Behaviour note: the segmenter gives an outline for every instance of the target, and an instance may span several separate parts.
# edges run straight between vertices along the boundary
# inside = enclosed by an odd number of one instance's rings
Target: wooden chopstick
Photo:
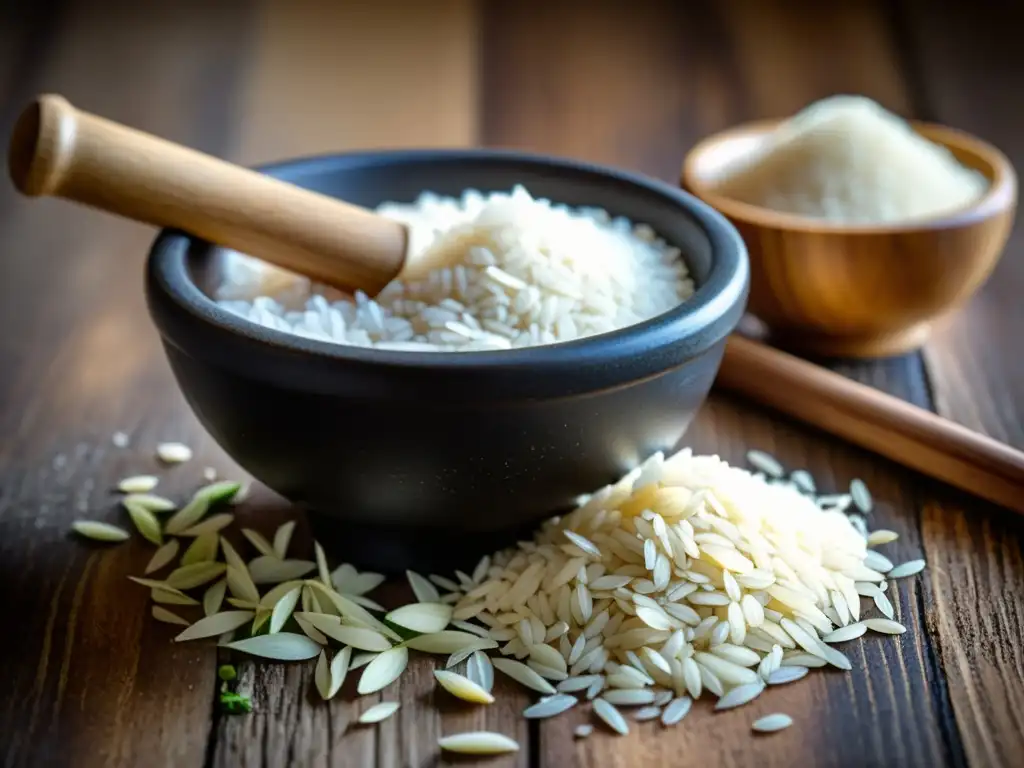
[[[920,408],[771,347],[734,335],[729,341],[715,385],[761,403],[934,478],[1015,511],[1024,514],[1024,453]]]

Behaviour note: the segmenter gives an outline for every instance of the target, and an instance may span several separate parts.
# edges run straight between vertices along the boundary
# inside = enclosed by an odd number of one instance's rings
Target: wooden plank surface
[[[1024,742],[1024,656],[1019,640],[1024,634],[1024,520],[966,498],[947,498],[924,509],[921,522],[924,547],[933,569],[934,622],[957,723],[966,754],[973,765],[1009,765],[1019,762]],[[933,5],[912,0],[902,3],[901,25],[920,90],[915,107],[924,118],[956,125],[996,144],[1019,170],[1024,168],[1024,103],[1019,97],[1024,70],[1014,29],[1019,14],[1008,5],[983,2],[981,9],[947,2],[937,14]],[[1024,359],[1020,354],[1020,331],[1024,326],[1024,232],[1018,224],[992,278],[965,309],[941,325],[925,352],[938,412],[1018,447],[1024,447]]]
[[[1019,128],[1024,122],[1024,101],[1019,97],[1024,66],[1013,30],[1019,16],[1011,4],[981,2],[979,10],[968,5],[943,2],[941,14],[934,12],[934,5],[912,0],[905,0],[903,22],[906,29],[907,50],[922,86],[914,108],[926,119],[948,122],[985,138],[1004,151],[1019,172],[1024,165],[1024,139]],[[940,326],[926,352],[938,406],[945,415],[1017,447],[1024,447],[1024,407],[1020,393],[1024,390],[1024,358],[1019,353],[1020,341],[1015,332],[1024,326],[1024,306],[1019,298],[1024,287],[1024,229],[1017,224],[1003,258],[988,282],[969,305]]]
[[[145,591],[126,588],[124,575],[140,571],[151,550],[135,544],[106,551],[67,539],[67,524],[78,515],[116,517],[109,488],[122,475],[152,468],[156,441],[182,438],[197,448],[197,460],[168,474],[167,492],[181,496],[196,486],[207,463],[229,476],[238,471],[201,431],[176,390],[142,303],[140,257],[152,238],[149,230],[56,202],[26,202],[0,184],[0,312],[0,430],[0,587],[18,627],[0,637],[0,751],[5,765],[436,765],[438,735],[481,726],[514,735],[525,747],[518,755],[485,764],[553,766],[712,765],[1014,765],[1021,749],[1024,664],[1018,640],[1024,630],[1024,523],[825,436],[725,396],[713,395],[687,438],[696,449],[739,461],[749,447],[761,447],[839,491],[859,475],[883,501],[871,523],[902,534],[888,552],[898,561],[926,554],[932,566],[922,579],[901,583],[896,616],[910,628],[901,639],[867,641],[852,652],[853,674],[816,674],[747,708],[715,716],[703,705],[672,731],[645,724],[624,740],[601,733],[579,742],[570,734],[580,712],[532,727],[519,716],[529,697],[503,681],[491,708],[464,710],[433,694],[432,662],[421,658],[382,697],[403,702],[398,715],[378,728],[356,727],[355,717],[382,696],[355,700],[351,682],[330,705],[312,695],[309,667],[240,664],[242,690],[251,691],[258,711],[239,718],[218,715],[213,649],[172,646],[173,629],[149,619]],[[995,140],[1022,166],[1018,89],[1024,75],[1009,43],[999,47],[999,76],[980,51],[1011,25],[908,1],[900,14],[882,3],[694,2],[560,0],[544,4],[450,0],[431,4],[302,2],[146,4],[72,0],[18,9],[0,23],[0,113],[5,131],[16,109],[37,90],[58,90],[83,107],[245,163],[354,147],[501,144],[626,166],[673,182],[685,149],[701,136],[740,120],[785,114],[838,90],[865,93],[897,111],[945,120]],[[941,330],[925,355],[836,367],[844,373],[927,407],[934,401],[942,413],[1024,446],[1018,409],[1024,382],[1009,323],[1020,324],[1021,240],[1017,233],[997,277],[973,304]],[[245,518],[265,532],[293,512],[267,494],[257,492]],[[793,714],[799,725],[768,740],[749,736],[753,716],[779,710]],[[114,449],[109,436],[120,428],[133,435],[130,449]]]
[[[19,200],[6,182],[0,186],[0,249],[4,254],[0,290],[5,329],[0,338],[0,432],[0,527],[3,602],[17,619],[0,637],[0,673],[5,691],[0,704],[0,752],[5,766],[72,765],[84,766],[147,765],[156,755],[164,765],[202,765],[209,732],[215,669],[203,649],[173,646],[171,628],[151,621],[146,590],[129,588],[124,574],[140,572],[151,551],[137,542],[114,549],[86,546],[68,536],[68,523],[77,516],[109,516],[114,505],[110,489],[119,476],[153,468],[156,440],[189,438],[208,460],[218,453],[203,439],[172,380],[146,313],[141,290],[142,258],[152,238],[150,230],[56,202]],[[246,29],[238,24],[242,4],[225,2],[198,17],[122,2],[102,13],[94,2],[40,8],[39,33],[25,38],[18,73],[5,72],[4,115],[10,115],[36,91],[55,89],[87,108],[217,153],[222,151],[229,124],[228,110]],[[196,487],[198,468],[173,474],[167,491]],[[130,432],[134,446],[119,451],[110,442],[115,430]]]
[[[250,52],[250,64],[242,87],[233,160],[249,163],[348,149],[402,146],[469,146],[476,142],[477,51],[476,10],[472,0],[438,0],[429,3],[397,2],[324,2],[320,0],[263,0],[256,18],[257,33]]]

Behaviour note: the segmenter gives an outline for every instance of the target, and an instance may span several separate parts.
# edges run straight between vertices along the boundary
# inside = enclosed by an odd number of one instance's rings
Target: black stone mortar
[[[146,279],[148,303],[179,386],[204,427],[246,471],[288,499],[310,510],[314,533],[339,556],[361,566],[393,572],[408,567],[449,572],[522,535],[539,519],[571,507],[575,498],[613,481],[650,453],[675,447],[707,394],[718,369],[726,341],[745,308],[749,277],[745,248],[733,227],[710,207],[677,188],[633,174],[562,159],[488,150],[366,152],[294,160],[259,169],[277,178],[371,208],[384,201],[413,202],[423,190],[458,197],[467,188],[504,192],[521,183],[532,195],[575,206],[597,206],[650,227],[681,250],[696,284],[695,294],[677,308],[638,325],[574,341],[510,351],[454,353],[393,352],[331,344],[266,329],[221,309],[210,299],[224,255],[217,248],[177,231],[162,231],[150,251]]]

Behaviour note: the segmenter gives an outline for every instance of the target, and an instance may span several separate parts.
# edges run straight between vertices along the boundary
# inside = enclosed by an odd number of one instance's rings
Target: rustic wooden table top
[[[197,447],[198,459],[167,474],[171,491],[194,489],[206,464],[231,477],[240,473],[199,427],[173,383],[143,303],[140,271],[153,231],[56,201],[25,201],[4,182],[0,189],[0,589],[7,618],[0,639],[0,755],[5,766],[246,766],[263,765],[426,766],[440,764],[434,744],[441,733],[481,726],[513,735],[529,748],[487,764],[545,766],[1020,765],[1024,739],[1024,520],[748,404],[714,393],[687,437],[694,448],[740,462],[747,447],[764,448],[839,490],[861,476],[883,502],[872,524],[900,532],[893,558],[926,558],[930,566],[919,579],[900,582],[897,616],[910,630],[896,641],[865,643],[852,650],[852,674],[818,674],[774,692],[770,708],[793,714],[798,726],[766,740],[749,736],[749,712],[713,713],[702,705],[678,728],[638,727],[625,739],[602,734],[574,742],[571,715],[528,727],[519,714],[528,698],[510,684],[488,709],[444,710],[431,701],[431,665],[421,660],[388,693],[404,702],[399,714],[376,729],[351,726],[367,700],[319,702],[311,694],[311,667],[241,665],[242,685],[253,692],[256,712],[240,718],[217,713],[215,653],[207,646],[170,644],[173,628],[151,621],[144,591],[126,588],[125,574],[139,573],[151,550],[138,543],[107,549],[86,546],[66,533],[72,517],[116,515],[110,487],[120,476],[153,468],[153,448],[159,440],[181,439]],[[84,108],[238,161],[253,162],[351,147],[417,145],[502,145],[576,156],[675,180],[684,150],[702,136],[743,119],[784,115],[833,92],[861,92],[905,114],[952,124],[992,140],[1024,169],[1024,62],[1006,4],[900,2],[582,2],[321,2],[317,0],[135,3],[41,0],[0,17],[0,99],[4,132],[32,94],[52,89]],[[994,277],[968,307],[939,328],[923,353],[881,362],[840,365],[840,371],[1023,449],[1024,238],[1018,230]],[[267,493],[257,493],[245,513],[252,525],[268,531],[287,509]],[[110,442],[117,429],[131,434],[131,447],[119,450]]]

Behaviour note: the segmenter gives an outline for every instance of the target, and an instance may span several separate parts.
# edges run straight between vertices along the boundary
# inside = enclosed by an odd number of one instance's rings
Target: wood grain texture
[[[923,119],[941,121],[978,135],[1001,149],[1018,169],[1024,168],[1024,141],[1018,128],[1024,121],[1024,102],[1018,97],[1024,70],[1013,28],[1018,16],[1013,8],[1000,2],[982,3],[985,12],[976,13],[963,4],[942,2],[938,14],[933,6],[914,0],[905,0],[903,20],[906,50],[922,86],[914,107]],[[1020,394],[1024,385],[1024,359],[1019,353],[1019,340],[1014,330],[1022,327],[1024,312],[1020,299],[1024,286],[1024,230],[1018,222],[994,274],[971,304],[938,329],[925,355],[933,375],[937,404],[946,415],[1018,447],[1024,445],[1024,416]]]
[[[131,766],[149,763],[155,754],[167,764],[201,765],[206,748],[215,666],[202,650],[171,645],[172,629],[149,620],[146,591],[133,587],[124,576],[141,571],[152,549],[136,543],[116,548],[90,547],[68,537],[68,523],[77,516],[122,520],[110,490],[118,476],[154,468],[153,449],[160,439],[186,439],[197,446],[204,462],[222,458],[197,431],[169,375],[142,303],[142,257],[153,234],[145,228],[111,220],[67,205],[24,201],[5,183],[0,188],[0,246],[4,253],[0,298],[5,325],[0,348],[5,373],[0,379],[1,464],[0,541],[3,601],[19,622],[0,638],[0,675],[6,686],[0,709],[0,752],[5,766]],[[5,96],[22,102],[34,91],[53,88],[120,118],[217,152],[226,132],[234,53],[223,42],[230,32],[245,32],[237,14],[242,4],[222,3],[201,18],[127,4],[76,3],[54,20],[47,47],[37,47],[18,78],[5,71],[3,82],[16,84]],[[172,473],[166,492],[183,493],[199,484],[199,467]],[[120,428],[133,435],[133,448],[118,450],[111,445],[111,434]]]
[[[474,144],[477,134],[476,8],[473,0],[439,0],[425,4],[406,0],[330,2],[319,0],[261,0],[257,35],[252,51],[252,65],[240,95],[243,106],[231,158],[247,164],[348,149],[414,146],[464,146]]]
[[[482,143],[562,155],[603,163],[611,163],[673,181],[686,144],[695,137],[684,116],[699,101],[692,77],[677,77],[693,54],[688,46],[700,37],[689,33],[687,27],[701,24],[699,5],[690,12],[670,8],[668,3],[565,0],[533,6],[501,0],[484,4],[483,28]]]
[[[321,700],[315,689],[312,664],[283,665],[244,661],[237,665],[240,673],[238,690],[252,696],[254,713],[242,717],[215,715],[215,732],[210,744],[209,765],[222,767],[283,765],[396,768],[439,764],[437,742],[442,736],[469,730],[492,730],[514,737],[524,747],[519,753],[486,762],[504,768],[529,765],[529,724],[519,714],[531,701],[522,688],[498,674],[495,681],[496,704],[486,707],[467,705],[437,688],[432,671],[443,665],[445,656],[411,655],[409,667],[396,682],[376,694],[358,696],[356,689],[362,669],[350,672],[339,694],[328,703]],[[267,494],[253,506],[262,523],[260,530],[270,534],[278,521],[295,516],[274,503]],[[400,709],[378,727],[358,724],[358,715],[381,701],[399,701]],[[387,607],[396,607],[414,599],[405,585],[389,584],[378,596]],[[293,540],[297,552],[307,551],[311,541],[301,525]],[[454,669],[465,674],[464,663]]]
[[[885,4],[861,0],[846,3],[824,4],[807,0],[759,2],[755,0],[729,0],[719,5],[723,25],[728,31],[727,50],[731,51],[747,109],[753,118],[784,118],[812,102],[830,95],[846,93],[867,95],[887,108],[909,116],[908,86],[884,16]]]
[[[966,754],[973,765],[1015,765],[1024,746],[1024,659],[1018,639],[1024,634],[1024,524],[997,510],[955,497],[926,506],[922,518],[922,538],[933,572],[936,626],[944,669]],[[923,118],[945,122],[975,133],[999,146],[1019,169],[1024,167],[1024,137],[1017,128],[1024,119],[1024,107],[1017,97],[1024,72],[1018,41],[1011,31],[1018,14],[999,3],[985,3],[983,13],[954,3],[942,3],[938,14],[933,6],[914,1],[901,3],[900,25],[920,88],[916,107]],[[939,412],[1019,448],[1024,442],[1024,422],[1021,411],[1024,364],[1019,353],[1019,333],[1024,317],[1020,299],[1024,284],[1024,234],[1018,224],[991,279],[973,301],[937,330],[925,353]]]
[[[529,697],[499,676],[497,704],[466,710],[434,691],[431,659],[416,658],[406,675],[382,694],[352,701],[355,674],[335,702],[316,701],[308,665],[239,664],[242,689],[252,692],[258,711],[243,718],[216,713],[216,652],[207,644],[175,648],[172,628],[149,620],[145,597],[123,578],[140,571],[152,550],[138,543],[107,549],[68,539],[67,524],[79,514],[121,521],[108,488],[121,476],[156,469],[151,454],[158,440],[183,439],[197,449],[194,462],[165,472],[164,490],[178,498],[194,488],[208,463],[230,478],[237,470],[200,430],[173,384],[141,300],[141,257],[151,241],[151,230],[55,202],[23,200],[0,184],[0,435],[0,593],[15,623],[0,638],[0,755],[4,765],[426,766],[475,764],[437,755],[436,738],[466,728],[491,727],[520,739],[520,754],[479,764],[516,766],[751,765],[1014,765],[1020,755],[1024,616],[1024,523],[831,438],[719,392],[712,396],[687,438],[694,448],[740,462],[748,448],[760,447],[812,472],[822,488],[843,490],[854,476],[864,478],[880,501],[871,523],[902,534],[885,552],[896,562],[926,554],[931,566],[922,577],[897,583],[894,602],[908,634],[850,643],[854,674],[819,673],[729,714],[712,714],[706,701],[671,731],[647,723],[622,740],[601,731],[580,742],[570,734],[582,711],[535,726],[520,718]],[[561,153],[631,167],[674,182],[684,150],[707,133],[747,119],[782,116],[829,92],[860,91],[903,113],[946,120],[991,139],[1021,164],[1011,93],[1021,82],[1012,44],[998,49],[999,69],[984,65],[1008,20],[981,26],[952,10],[912,5],[916,46],[900,47],[903,33],[880,2],[823,3],[746,0],[683,3],[559,0],[544,4],[450,0],[436,3],[198,2],[155,4],[71,0],[23,7],[0,23],[0,96],[4,130],[31,94],[59,90],[82,107],[214,154],[248,163],[351,147],[488,143]],[[947,415],[1023,446],[1018,401],[1024,388],[1011,330],[998,331],[1004,318],[1019,319],[1019,274],[1005,258],[992,282],[927,351],[939,407]],[[932,385],[918,355],[869,363],[829,363],[839,372],[928,408]],[[259,492],[241,513],[265,534],[292,511]],[[765,740],[748,734],[749,722],[768,711],[788,711],[798,726]],[[398,714],[375,729],[353,725],[358,713],[382,697],[403,702]],[[120,428],[133,435],[130,449],[114,449],[109,435]],[[309,542],[301,525],[295,546]]]

